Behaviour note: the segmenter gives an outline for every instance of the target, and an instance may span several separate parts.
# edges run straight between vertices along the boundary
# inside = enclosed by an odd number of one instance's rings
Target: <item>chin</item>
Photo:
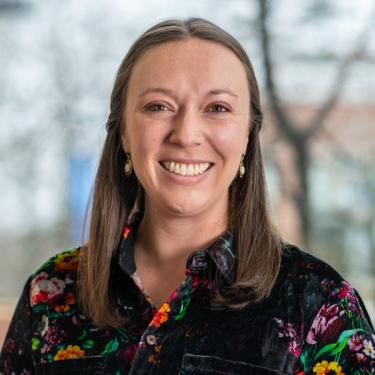
[[[196,214],[200,212],[204,209],[205,205],[204,202],[197,202],[193,203],[185,200],[186,201],[178,202],[175,201],[171,202],[166,202],[166,206],[168,210],[169,211],[174,214],[180,216],[190,216]]]

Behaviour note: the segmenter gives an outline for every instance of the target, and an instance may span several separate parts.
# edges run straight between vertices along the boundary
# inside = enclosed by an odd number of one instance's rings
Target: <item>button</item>
[[[155,345],[156,343],[156,339],[155,335],[147,335],[146,338],[146,342],[150,345]]]

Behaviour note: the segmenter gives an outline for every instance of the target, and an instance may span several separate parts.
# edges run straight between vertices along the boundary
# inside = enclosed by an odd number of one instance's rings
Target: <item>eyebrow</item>
[[[160,87],[153,87],[147,89],[140,94],[139,97],[142,97],[149,93],[153,92],[162,93],[166,94],[170,96],[175,97],[175,96],[172,90],[166,88]],[[205,96],[213,95],[226,94],[227,94],[234,97],[238,99],[238,95],[236,93],[229,89],[225,88],[218,88],[216,89],[212,89],[207,92]]]

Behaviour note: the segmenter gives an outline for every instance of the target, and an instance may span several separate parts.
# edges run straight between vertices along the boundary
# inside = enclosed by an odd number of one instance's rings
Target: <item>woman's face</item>
[[[220,44],[191,37],[188,41],[176,41],[164,43],[147,50],[136,63],[132,71],[126,95],[126,103],[123,115],[123,129],[122,142],[124,150],[130,153],[135,173],[146,193],[146,201],[155,209],[175,215],[184,216],[195,215],[208,210],[218,213],[222,208],[227,209],[230,184],[237,175],[242,153],[246,152],[249,125],[250,97],[245,70],[241,62],[233,52]]]

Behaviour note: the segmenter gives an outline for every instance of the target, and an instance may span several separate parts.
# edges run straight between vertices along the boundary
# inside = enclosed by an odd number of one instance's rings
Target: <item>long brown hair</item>
[[[154,46],[170,41],[186,40],[193,37],[211,41],[226,46],[241,60],[246,71],[250,95],[250,111],[249,138],[246,153],[243,161],[246,171],[244,178],[235,177],[230,187],[229,225],[233,235],[233,241],[236,257],[234,282],[219,290],[212,300],[212,307],[237,309],[245,307],[248,303],[258,301],[269,295],[279,271],[281,258],[281,240],[271,222],[269,215],[264,170],[259,139],[259,132],[262,126],[263,116],[261,109],[258,86],[252,66],[246,53],[238,41],[229,34],[211,22],[201,18],[191,18],[184,20],[172,19],[161,22],[148,29],[134,42],[118,69],[111,97],[110,112],[106,126],[107,133],[97,172],[94,186],[90,226],[88,243],[80,250],[79,283],[79,300],[82,309],[97,326],[117,326],[124,323],[124,318],[118,314],[109,297],[110,267],[112,258],[120,239],[122,229],[135,203],[137,196],[141,197],[140,204],[144,207],[144,191],[134,173],[127,179],[123,169],[126,158],[121,142],[121,134],[122,112],[125,104],[127,87],[133,66],[144,52]]]

